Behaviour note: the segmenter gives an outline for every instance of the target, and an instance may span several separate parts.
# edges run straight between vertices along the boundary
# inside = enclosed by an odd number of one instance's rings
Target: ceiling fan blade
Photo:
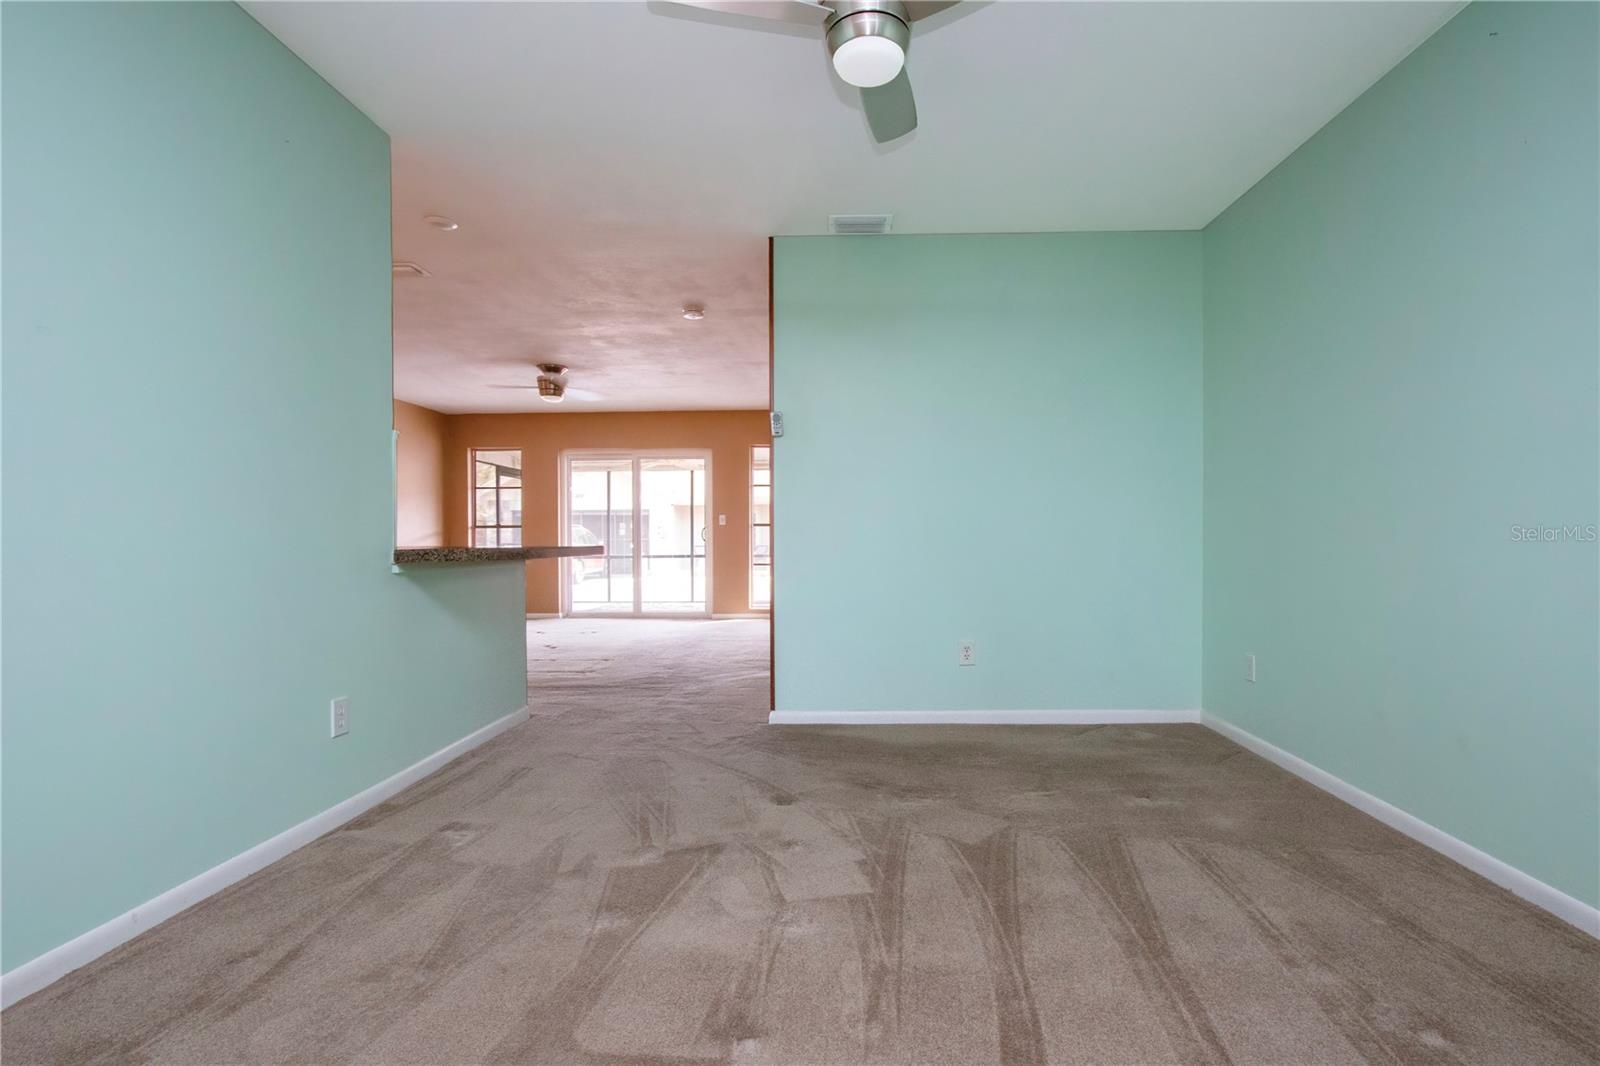
[[[537,385],[500,384],[499,384],[492,384],[488,387],[499,389],[520,389],[524,390],[531,389],[538,389]]]
[[[908,15],[913,23],[956,5],[961,0],[904,0]]]
[[[722,13],[761,18],[806,26],[821,27],[832,11],[828,6],[808,0],[664,0],[668,3]]]
[[[605,399],[601,394],[585,389],[569,387],[564,390],[564,396],[573,399],[584,402],[593,402]]]
[[[894,79],[885,85],[861,90],[862,103],[874,138],[878,143],[886,143],[910,132],[917,127],[916,107],[908,75],[903,68]]]

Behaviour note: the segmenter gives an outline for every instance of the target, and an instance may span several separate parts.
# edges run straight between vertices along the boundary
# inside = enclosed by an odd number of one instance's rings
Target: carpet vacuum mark
[[[530,720],[370,812],[3,1013],[0,1046],[6,1063],[518,1063],[961,1064],[1593,1063],[1600,1059],[1600,944],[1199,726],[771,728],[765,725],[767,636],[764,622],[530,621]]]

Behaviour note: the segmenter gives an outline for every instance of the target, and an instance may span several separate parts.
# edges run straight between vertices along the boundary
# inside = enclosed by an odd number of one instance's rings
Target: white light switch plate
[[[963,640],[958,643],[958,666],[974,666],[976,662],[975,642],[968,640]]]
[[[334,698],[330,703],[330,737],[335,738],[348,734],[349,729],[349,697]]]
[[[1247,682],[1254,682],[1257,680],[1256,667],[1256,657],[1254,654],[1246,655],[1246,663],[1245,678]]]

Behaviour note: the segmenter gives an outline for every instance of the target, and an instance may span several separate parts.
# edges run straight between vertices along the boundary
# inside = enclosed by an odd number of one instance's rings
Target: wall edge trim
[[[530,717],[530,709],[526,704],[343,801],[164,892],[146,902],[0,975],[0,1009],[7,1008],[196,904],[286,856],[391,797],[469,751]]]
[[[1210,729],[1486,879],[1500,887],[1594,937],[1600,938],[1600,910],[1566,893],[1391,804],[1209,712],[1202,712],[1200,721]]]
[[[1179,724],[1201,722],[1201,712],[1197,709],[1072,709],[998,710],[945,710],[817,711],[774,710],[769,714],[768,725],[890,725],[913,724],[1035,725]]]

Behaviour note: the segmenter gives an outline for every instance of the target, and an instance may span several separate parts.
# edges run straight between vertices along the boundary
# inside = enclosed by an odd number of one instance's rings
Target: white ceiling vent
[[[412,277],[425,278],[431,276],[430,272],[415,263],[407,261],[396,261],[391,264],[393,277]]]
[[[892,214],[853,214],[849,215],[829,215],[829,230],[831,234],[846,235],[875,235],[886,234],[890,232],[892,221]]]

